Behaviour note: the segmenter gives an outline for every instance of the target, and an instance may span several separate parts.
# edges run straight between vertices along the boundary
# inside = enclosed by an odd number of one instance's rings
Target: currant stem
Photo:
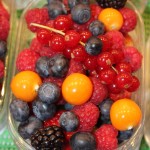
[[[111,66],[111,67],[118,75],[118,72],[115,67]]]
[[[50,31],[60,34],[64,36],[65,36],[65,33],[59,30],[46,26],[35,23],[32,23],[29,25],[33,26],[38,27],[49,30]],[[85,46],[85,42],[84,44],[81,40],[79,43],[83,46]]]

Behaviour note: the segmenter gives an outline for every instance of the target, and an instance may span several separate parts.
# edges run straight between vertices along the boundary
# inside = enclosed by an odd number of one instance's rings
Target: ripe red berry
[[[67,47],[67,48],[64,49],[63,53],[66,57],[67,58],[71,59],[72,49]]]
[[[85,43],[92,35],[90,31],[89,30],[85,30],[80,32],[81,40],[81,41]]]
[[[108,84],[107,87],[109,93],[115,94],[119,94],[120,93],[122,89],[119,88],[116,84],[117,83],[112,83],[114,84]]]
[[[126,72],[131,73],[132,69],[131,71],[131,67],[129,63],[125,62],[120,62],[122,63],[118,63],[115,67],[118,72]]]
[[[90,70],[95,70],[96,69],[98,65],[97,64],[97,57],[95,56],[89,56],[85,59],[84,63],[85,67],[89,70],[92,71]]]

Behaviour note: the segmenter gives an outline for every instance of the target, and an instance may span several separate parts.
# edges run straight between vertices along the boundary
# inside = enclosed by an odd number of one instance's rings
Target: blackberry
[[[56,126],[48,126],[50,127],[38,129],[31,137],[30,140],[31,138],[31,145],[37,150],[62,150],[63,148],[63,146],[65,142],[65,136],[62,129],[60,127]]]
[[[99,5],[103,8],[106,8],[111,7],[117,9],[123,8],[126,3],[127,0],[96,0]]]

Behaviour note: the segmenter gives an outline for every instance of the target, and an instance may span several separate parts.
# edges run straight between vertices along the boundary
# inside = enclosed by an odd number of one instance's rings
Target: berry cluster
[[[129,32],[135,29],[137,21],[136,13],[131,9],[124,6],[126,1],[119,0],[115,1],[111,0],[97,0],[98,3],[92,4],[87,0],[49,0],[47,5],[42,8],[33,8],[27,12],[25,18],[29,29],[37,35],[31,42],[30,47],[22,50],[17,57],[16,66],[19,73],[11,80],[11,90],[16,98],[10,103],[10,111],[14,119],[20,122],[18,129],[19,134],[25,139],[30,139],[32,146],[36,149],[63,149],[82,150],[86,149],[93,150],[97,149],[99,150],[116,149],[120,143],[128,139],[132,135],[134,127],[138,125],[141,119],[141,111],[139,107],[131,98],[131,93],[137,91],[140,85],[140,80],[133,74],[141,68],[142,59],[142,55],[134,46],[132,39],[129,35]]]

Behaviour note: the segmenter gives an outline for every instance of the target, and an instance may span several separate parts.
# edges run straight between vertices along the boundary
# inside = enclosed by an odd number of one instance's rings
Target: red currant
[[[82,45],[78,45],[77,47],[72,50],[72,58],[77,61],[85,61],[85,60],[87,56],[87,54],[84,47]]]
[[[74,30],[70,30],[66,32],[65,35],[64,40],[65,38],[65,43],[68,48],[75,48],[78,44],[81,38],[80,34]]]
[[[116,79],[116,83],[119,88],[123,89],[127,89],[131,86],[133,79],[132,80],[132,75],[130,73],[126,72],[122,72],[118,74],[117,73]]]
[[[129,63],[125,62],[120,62],[122,63],[118,63],[115,68],[117,68],[115,69],[119,72],[126,72],[131,73],[132,69],[131,71],[131,67]]]
[[[102,84],[113,84],[116,77],[116,73],[113,69],[109,68],[111,69],[105,69],[99,72],[99,78]]]
[[[51,28],[54,28],[54,20],[50,20],[46,23],[46,27],[47,26]]]
[[[131,86],[126,90],[130,92],[135,92],[139,87],[140,86],[140,82],[138,78],[136,76],[132,76],[133,79],[132,82]]]
[[[117,83],[112,83],[114,84],[108,84],[107,86],[109,93],[118,94],[120,93],[122,89],[118,88],[116,84]]]
[[[54,21],[54,28],[60,30],[66,31],[70,29],[71,29],[73,23],[71,19],[71,18],[66,15],[59,15],[59,17],[58,15]]]
[[[109,68],[113,65],[114,61],[114,59],[111,53],[109,52],[102,52],[102,53],[98,55],[97,60],[98,65],[104,69],[108,69]]]
[[[89,56],[85,59],[84,63],[85,67],[89,70],[95,70],[97,67],[97,57],[95,56]]]
[[[85,43],[92,35],[90,31],[89,30],[85,30],[80,32],[81,40],[81,41]]]
[[[65,49],[65,44],[63,36],[57,34],[53,36],[51,40],[50,46],[54,51],[61,52]]]
[[[54,34],[53,33],[53,32],[47,30],[41,29],[37,31],[37,37],[38,41],[42,44],[48,44]]]
[[[72,49],[70,48],[65,48],[63,52],[63,53],[66,57],[67,58],[71,59]]]

